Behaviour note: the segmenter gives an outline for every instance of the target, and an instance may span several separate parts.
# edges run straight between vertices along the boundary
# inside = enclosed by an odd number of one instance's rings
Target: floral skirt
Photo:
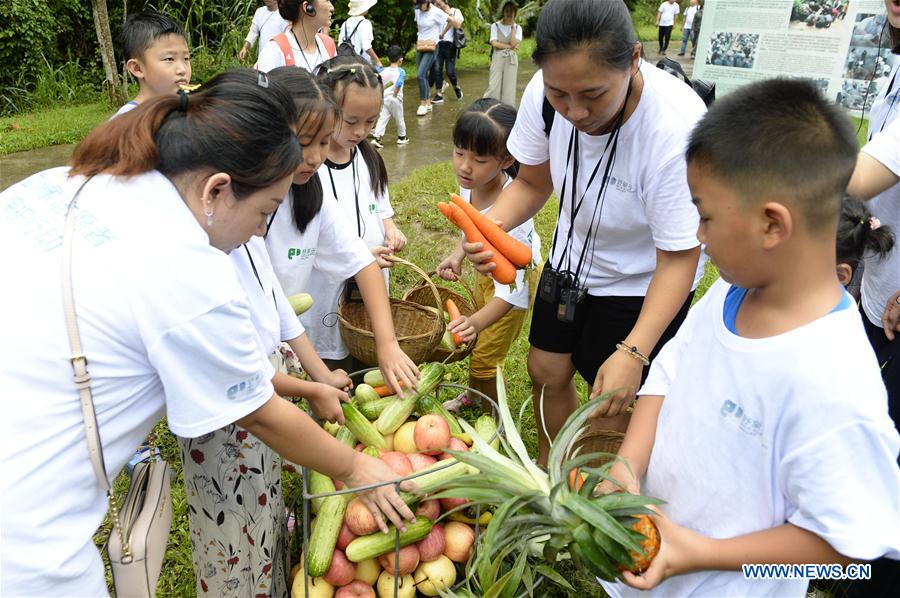
[[[193,562],[196,580],[196,595],[227,598],[286,598],[290,592],[287,583],[288,561],[286,516],[281,484],[281,458],[277,453],[247,431],[234,424],[194,439],[179,438],[188,507]],[[282,360],[276,367],[283,371],[284,365]]]

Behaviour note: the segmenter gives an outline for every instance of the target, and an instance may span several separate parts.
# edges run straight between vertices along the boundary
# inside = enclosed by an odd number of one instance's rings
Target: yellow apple
[[[294,580],[291,591],[291,598],[333,598],[334,594],[334,587],[321,578],[309,578],[308,583],[308,595],[306,592],[306,587],[304,581],[305,576],[301,566],[301,568]]]
[[[386,571],[382,571],[377,581],[376,589],[379,598],[394,598],[394,576],[390,573]],[[412,575],[405,575],[399,578],[396,598],[414,598],[416,593],[416,586]]]
[[[381,567],[375,558],[371,558],[357,563],[356,567],[356,579],[373,586],[377,583],[378,578],[381,571]]]
[[[405,453],[414,453],[418,452],[414,438],[414,434],[416,422],[405,422],[395,431],[393,439],[393,450]]]
[[[417,590],[427,596],[439,596],[438,587],[442,590],[447,590],[455,583],[457,574],[455,564],[443,554],[436,559],[420,563],[413,575]]]

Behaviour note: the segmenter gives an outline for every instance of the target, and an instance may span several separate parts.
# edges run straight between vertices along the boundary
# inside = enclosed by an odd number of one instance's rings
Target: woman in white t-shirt
[[[431,0],[416,0],[416,7],[414,12],[417,29],[416,55],[417,77],[420,99],[420,105],[416,112],[417,116],[424,116],[433,109],[429,93],[431,76],[435,64],[437,47],[443,29],[446,23],[447,14],[442,11],[431,6]]]
[[[332,349],[339,342],[338,349],[346,350],[333,334],[338,334],[335,317],[334,290],[342,288],[347,280],[353,278],[359,288],[373,326],[380,367],[387,383],[396,389],[398,379],[411,389],[418,378],[417,367],[401,350],[396,340],[385,282],[375,256],[356,232],[355,219],[348,218],[329,190],[323,191],[322,170],[329,151],[336,119],[340,112],[329,87],[311,78],[308,74],[290,69],[279,69],[272,73],[274,79],[291,91],[298,107],[300,128],[298,133],[305,159],[295,174],[288,198],[271,218],[266,236],[266,245],[276,274],[286,295],[308,291],[314,298],[313,306],[301,316],[317,354],[322,356],[331,367],[337,366]],[[339,359],[347,355],[337,353]]]
[[[334,50],[325,44],[330,41],[330,46],[334,46],[333,40],[325,39],[319,33],[323,28],[327,32],[334,10],[331,0],[280,0],[279,5],[279,12],[284,19],[290,22],[290,26],[285,30],[284,35],[280,35],[267,42],[260,52],[257,67],[261,71],[267,72],[282,66],[296,66],[313,73],[317,66],[334,55]]]
[[[196,438],[235,421],[289,459],[358,486],[394,477],[383,464],[335,441],[300,410],[272,392],[272,369],[251,323],[248,302],[226,253],[264,231],[267,216],[278,205],[301,158],[299,145],[286,123],[295,115],[288,93],[247,71],[231,71],[215,77],[197,94],[156,98],[138,107],[129,118],[114,119],[97,127],[75,150],[71,167],[42,172],[0,193],[0,249],[17,259],[2,261],[3,279],[29,282],[6,293],[4,332],[0,344],[4,364],[3,465],[3,525],[0,531],[3,595],[106,596],[103,562],[91,539],[107,511],[107,501],[89,458],[83,417],[73,371],[88,371],[108,478],[113,479],[163,414],[174,433]],[[71,262],[73,297],[84,358],[72,357],[63,310],[63,228],[69,209],[74,210]],[[393,520],[411,516],[392,488],[365,497],[372,508],[385,511]]]
[[[536,397],[544,396],[543,422],[552,438],[579,403],[572,379],[577,370],[592,387],[591,396],[621,388],[593,416],[608,417],[625,413],[644,375],[644,363],[675,331],[686,314],[691,294],[703,272],[696,232],[698,220],[687,185],[683,153],[690,130],[706,109],[691,88],[659,69],[644,64],[625,4],[600,0],[550,0],[537,21],[535,59],[541,68],[528,85],[521,100],[516,124],[506,145],[521,165],[517,179],[498,197],[489,214],[509,230],[538,213],[554,190],[560,199],[560,210],[549,259],[545,264],[532,321],[528,363]],[[463,245],[480,272],[492,270],[479,244]],[[548,440],[539,433],[541,462],[547,458]],[[598,422],[599,426],[622,427],[625,422]]]
[[[277,35],[284,32],[291,23],[280,16],[277,0],[264,0],[264,6],[258,8],[255,12],[251,22],[251,27],[238,55],[239,60],[243,63],[254,44],[259,41],[258,54],[268,42]]]
[[[491,25],[490,42],[492,53],[488,86],[483,97],[497,99],[503,103],[516,106],[516,94],[518,63],[518,48],[522,40],[523,33],[521,26],[516,23],[517,7],[516,3],[511,0],[507,0],[502,6],[501,11],[502,18]]]

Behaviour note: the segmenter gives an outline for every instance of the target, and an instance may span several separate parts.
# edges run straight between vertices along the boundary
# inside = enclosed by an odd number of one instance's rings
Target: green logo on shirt
[[[290,261],[296,257],[302,260],[305,260],[315,255],[316,253],[316,248],[307,248],[303,249],[299,248],[289,248],[287,257]]]

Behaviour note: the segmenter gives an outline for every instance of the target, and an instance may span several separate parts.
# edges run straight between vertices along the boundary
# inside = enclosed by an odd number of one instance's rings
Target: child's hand
[[[888,299],[882,320],[884,333],[888,340],[893,341],[895,337],[895,333],[900,331],[900,291],[897,291]]]
[[[396,341],[380,346],[376,345],[379,368],[383,374],[386,385],[396,394],[404,394],[404,389],[409,390],[415,389],[418,384],[420,373],[414,362],[406,355]],[[401,381],[404,387],[399,386]]]
[[[389,247],[382,246],[371,247],[370,250],[377,264],[381,269],[393,267],[393,262],[390,261],[384,258],[394,253]]]
[[[378,525],[382,532],[388,532],[385,516],[402,531],[405,530],[404,520],[414,522],[416,518],[412,511],[403,502],[398,495],[394,484],[388,484],[357,494],[360,499],[372,513]],[[349,475],[342,480],[351,488],[370,485],[397,479],[397,474],[381,460],[357,451],[353,466]],[[407,480],[399,484],[402,491],[415,491],[417,487],[413,480]]]
[[[599,496],[624,491],[633,494],[640,494],[640,482],[634,476],[631,470],[627,464],[618,459],[610,469],[608,475],[612,479],[616,480],[619,484],[609,480],[605,480],[594,489],[593,496]]]
[[[622,579],[625,584],[640,590],[650,590],[669,577],[702,569],[709,550],[711,540],[675,523],[656,508],[651,506],[650,508],[656,512],[651,518],[659,530],[661,538],[660,549],[649,568],[638,576],[626,570],[622,575]]]
[[[453,333],[459,335],[464,343],[468,343],[474,340],[478,334],[474,324],[466,316],[462,315],[448,324],[448,329]]]
[[[344,369],[337,369],[330,372],[320,380],[316,380],[318,381],[343,391],[347,392],[354,387],[351,380]]]
[[[385,239],[385,245],[390,249],[395,252],[401,251],[407,243],[407,239],[400,229],[395,226],[386,227],[384,241]]]
[[[461,249],[457,248],[454,252],[440,263],[436,269],[436,273],[443,279],[453,281],[458,280],[461,273],[462,262],[465,256]]]
[[[349,397],[347,393],[340,389],[328,384],[317,382],[315,390],[306,397],[313,412],[320,418],[340,424],[345,423],[341,402],[349,402]]]

